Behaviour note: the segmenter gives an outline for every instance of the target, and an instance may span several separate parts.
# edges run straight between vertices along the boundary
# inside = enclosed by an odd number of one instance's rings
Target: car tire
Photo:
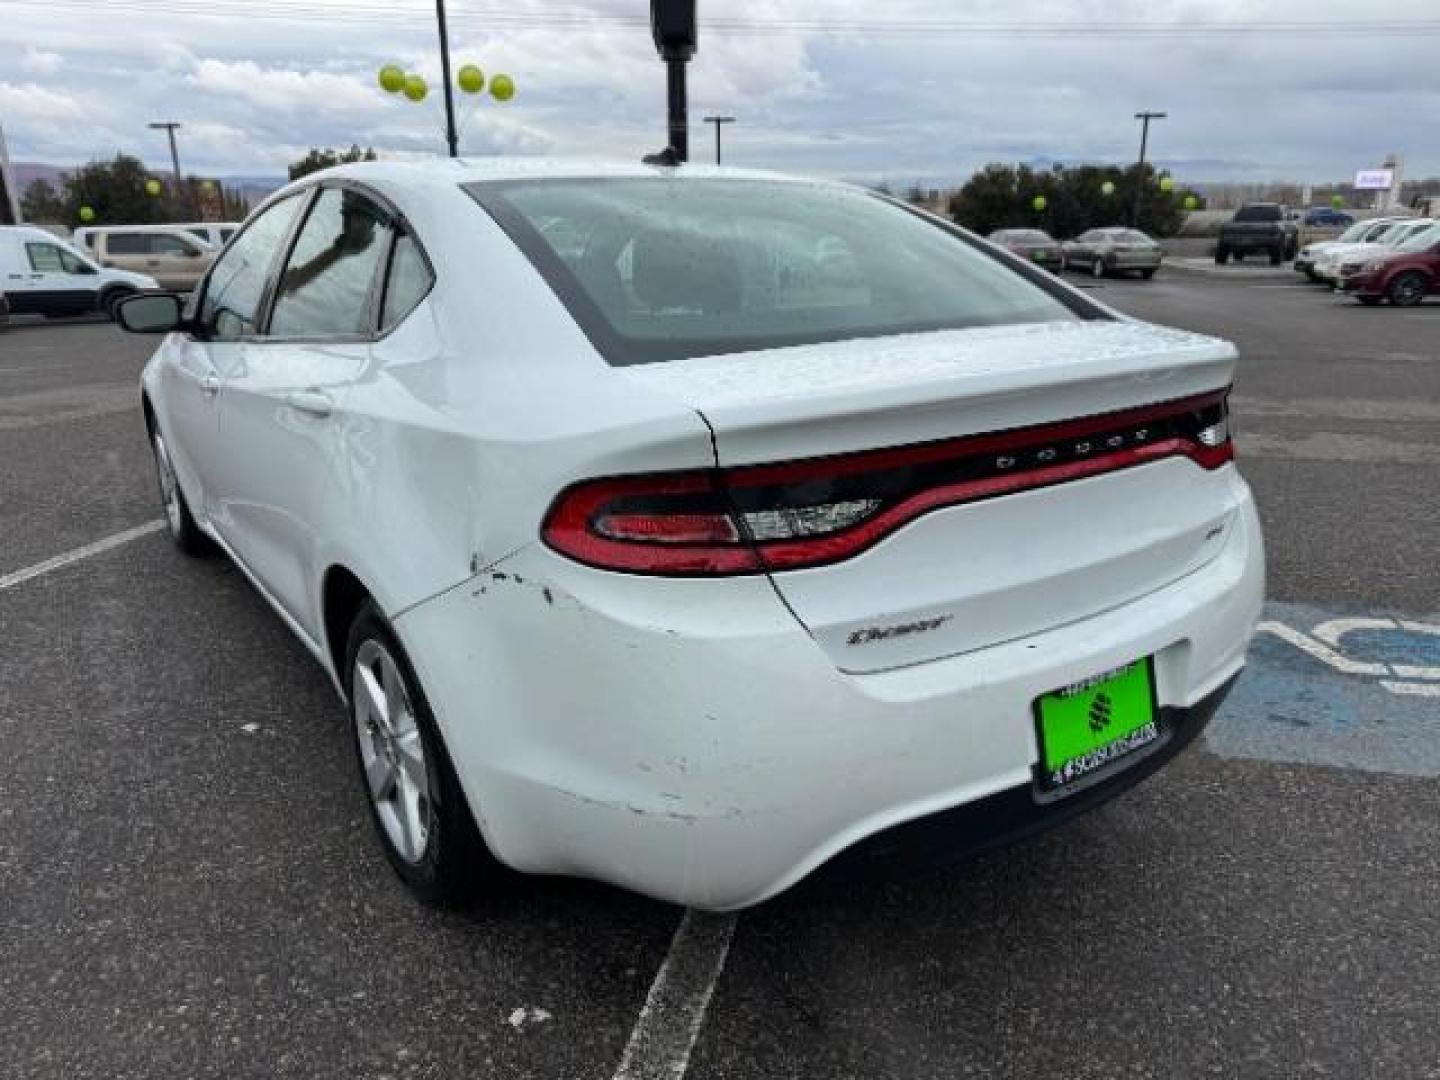
[[[394,871],[415,895],[427,903],[449,906],[471,899],[482,882],[498,884],[504,874],[482,839],[421,686],[402,645],[377,607],[367,600],[351,624],[346,645],[343,678],[360,783],[378,839]]]
[[[1375,306],[1379,304],[1382,298],[1378,296],[1368,295],[1357,295],[1356,298],[1363,306]]]
[[[1269,262],[1271,266],[1280,266],[1284,260],[1284,247],[1271,249],[1269,253]]]
[[[213,549],[213,544],[196,523],[180,485],[163,436],[156,430],[151,432],[151,445],[161,497],[169,533],[174,544],[186,554],[197,557],[208,555]]]
[[[1097,257],[1092,262],[1090,268],[1092,276],[1098,279],[1106,277],[1106,265],[1103,257]]]
[[[1152,268],[1148,269],[1144,269],[1140,271],[1140,276],[1145,280],[1149,280],[1153,278],[1156,272],[1156,270]]]
[[[105,290],[100,293],[97,303],[98,310],[110,321],[116,321],[115,307],[122,300],[134,295],[136,291],[132,288],[124,286],[117,286]]]
[[[1220,245],[1216,250],[1214,258],[1216,264],[1224,266],[1228,261],[1230,256],[1230,250]]]
[[[1425,275],[1417,271],[1407,271],[1399,274],[1391,280],[1386,289],[1386,295],[1393,306],[1413,306],[1422,302],[1428,292],[1429,282]]]

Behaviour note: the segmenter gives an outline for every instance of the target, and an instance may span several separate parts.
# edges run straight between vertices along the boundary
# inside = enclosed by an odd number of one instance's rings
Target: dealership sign
[[[1394,170],[1386,168],[1361,170],[1357,172],[1354,185],[1357,190],[1389,190],[1393,186]]]

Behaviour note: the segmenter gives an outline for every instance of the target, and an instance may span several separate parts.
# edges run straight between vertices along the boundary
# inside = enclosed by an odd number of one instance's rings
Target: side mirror
[[[114,308],[116,321],[127,332],[152,334],[166,333],[180,328],[183,323],[183,304],[180,297],[173,293],[148,293],[134,295],[121,300]]]

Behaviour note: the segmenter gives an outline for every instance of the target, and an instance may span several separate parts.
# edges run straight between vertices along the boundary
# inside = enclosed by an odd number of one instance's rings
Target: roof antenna
[[[651,0],[652,34],[658,53],[667,66],[668,128],[668,145],[659,152],[647,155],[642,160],[643,164],[674,167],[688,161],[687,64],[695,53],[697,40],[696,21],[697,0]]]

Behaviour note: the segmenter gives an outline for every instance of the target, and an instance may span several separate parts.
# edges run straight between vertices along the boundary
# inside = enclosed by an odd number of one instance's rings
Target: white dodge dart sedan
[[[703,909],[754,905],[814,873],[839,876],[952,859],[1091,809],[1153,771],[1197,737],[1240,670],[1263,597],[1263,547],[1251,494],[1233,464],[1226,403],[1237,355],[1226,342],[1133,321],[943,220],[862,189],[733,170],[493,160],[355,164],[285,187],[252,215],[190,300],[148,294],[121,305],[128,330],[169,333],[142,375],[143,406],[172,537],[186,553],[217,548],[236,562],[333,679],[349,711],[361,783],[389,862],[419,895],[443,901],[500,884],[503,869],[588,876]]]

